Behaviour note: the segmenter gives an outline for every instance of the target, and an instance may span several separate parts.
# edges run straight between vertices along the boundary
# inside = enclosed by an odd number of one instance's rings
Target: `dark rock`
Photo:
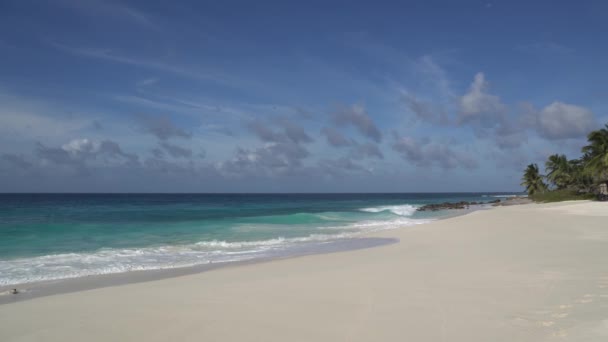
[[[442,210],[463,209],[468,209],[472,205],[479,205],[484,204],[484,202],[474,202],[462,201],[460,202],[448,202],[432,204],[428,204],[417,208],[417,211],[437,211]],[[497,203],[502,202],[498,199],[487,203]]]

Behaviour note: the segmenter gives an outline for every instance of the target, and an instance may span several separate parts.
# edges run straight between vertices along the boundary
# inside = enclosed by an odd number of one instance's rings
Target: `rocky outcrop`
[[[496,204],[501,202],[500,199],[498,199],[488,202],[476,202],[474,201],[470,202],[466,201],[456,202],[448,202],[433,204],[428,204],[417,208],[417,211],[437,211],[441,210],[464,209],[468,209],[471,205],[492,204]]]
[[[516,205],[533,203],[534,202],[530,199],[526,197],[516,196],[518,197],[514,197],[508,198],[504,201],[492,204],[494,205],[492,206],[505,206]]]

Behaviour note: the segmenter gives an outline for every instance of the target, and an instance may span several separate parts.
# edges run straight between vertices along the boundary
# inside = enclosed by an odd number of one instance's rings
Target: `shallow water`
[[[512,194],[471,193],[449,194],[18,194],[0,194],[0,286],[104,274],[120,273],[136,270],[155,270],[248,260],[288,255],[295,250],[306,248],[313,250],[318,246],[376,231],[425,223],[449,214],[445,212],[417,212],[415,208],[424,204],[448,201],[491,201],[496,196],[507,196]]]

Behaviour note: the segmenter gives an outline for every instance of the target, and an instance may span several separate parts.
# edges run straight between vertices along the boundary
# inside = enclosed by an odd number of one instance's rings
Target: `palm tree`
[[[570,185],[576,187],[577,190],[584,192],[589,192],[593,185],[593,179],[584,169],[586,161],[584,157],[580,159],[574,159],[569,161],[571,178],[570,181]]]
[[[559,189],[563,189],[567,187],[572,184],[573,180],[573,176],[572,172],[573,170],[572,163],[568,161],[567,156],[555,154],[550,156],[545,164],[545,168],[547,172],[547,179]]]
[[[582,152],[584,153],[585,169],[590,175],[600,181],[608,180],[608,124],[606,124],[604,128],[589,133],[587,137],[589,145],[583,147]]]
[[[529,164],[525,170],[521,185],[525,187],[528,194],[532,195],[533,194],[546,191],[547,187],[543,180],[543,176],[539,174],[539,169],[537,164]]]

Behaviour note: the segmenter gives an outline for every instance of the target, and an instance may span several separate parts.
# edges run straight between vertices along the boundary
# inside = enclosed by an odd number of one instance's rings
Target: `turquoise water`
[[[211,263],[239,261],[271,256],[286,255],[296,246],[332,243],[337,240],[353,238],[369,232],[426,223],[445,214],[441,212],[430,213],[416,212],[416,208],[423,204],[450,201],[490,201],[504,194],[462,194],[241,194],[63,194],[0,194],[0,285],[12,285],[37,281],[133,271],[182,267]]]

